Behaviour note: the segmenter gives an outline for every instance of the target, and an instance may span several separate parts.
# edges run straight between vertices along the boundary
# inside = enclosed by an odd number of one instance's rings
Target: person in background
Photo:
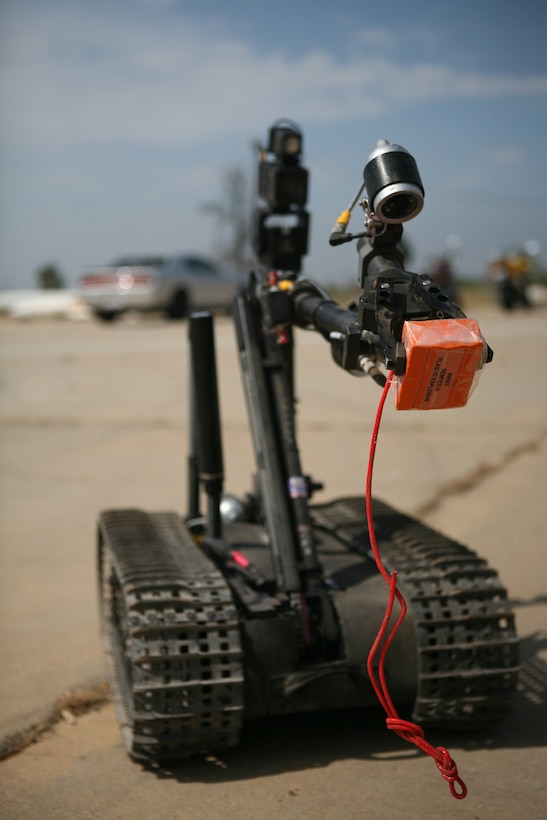
[[[508,311],[519,305],[526,308],[532,307],[527,295],[528,275],[530,267],[530,259],[525,254],[514,252],[504,256],[497,256],[491,259],[487,271],[487,279],[493,282],[496,288],[500,306]]]

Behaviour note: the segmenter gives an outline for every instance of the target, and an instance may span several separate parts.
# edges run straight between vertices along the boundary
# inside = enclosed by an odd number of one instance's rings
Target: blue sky
[[[252,175],[256,161],[250,147],[280,116],[294,119],[305,132],[305,162],[310,171],[311,248],[303,270],[327,284],[356,280],[356,254],[353,246],[328,247],[330,227],[357,190],[367,156],[381,137],[406,146],[417,160],[426,191],[425,209],[404,231],[415,253],[411,268],[421,270],[457,238],[459,272],[481,276],[492,251],[514,248],[533,238],[542,245],[542,258],[547,261],[547,56],[547,4],[542,0],[461,0],[457,3],[347,0],[338,4],[321,0],[200,0],[0,0],[0,146],[2,165],[0,240],[0,287],[34,286],[36,268],[49,261],[58,265],[70,284],[86,264],[100,264],[126,252],[213,251],[217,224],[201,210],[203,204],[219,198],[223,169],[239,165]],[[360,227],[357,212],[351,226]]]

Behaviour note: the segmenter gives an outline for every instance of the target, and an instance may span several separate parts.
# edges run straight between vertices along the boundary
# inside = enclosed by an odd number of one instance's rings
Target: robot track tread
[[[410,609],[406,615],[413,619],[418,659],[417,689],[412,719],[424,726],[476,729],[498,722],[508,714],[517,690],[519,666],[519,653],[513,613],[506,592],[495,571],[473,551],[381,501],[373,500],[373,515],[377,538],[382,559],[389,572],[397,570],[398,583]],[[327,529],[354,550],[371,556],[370,543],[364,519],[365,502],[363,497],[349,497],[311,508],[316,525]]]
[[[221,573],[201,551],[181,519],[174,513],[146,513],[135,509],[104,511],[99,521],[99,573],[101,592],[103,636],[112,695],[126,749],[132,757],[149,761],[188,757],[203,750],[224,748],[238,743],[243,713],[243,661],[237,615],[230,590]]]

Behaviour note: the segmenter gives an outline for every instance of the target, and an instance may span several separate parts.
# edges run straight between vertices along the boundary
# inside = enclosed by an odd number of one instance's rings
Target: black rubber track
[[[151,761],[187,757],[204,750],[220,749],[238,744],[244,713],[244,665],[238,616],[232,594],[224,576],[204,554],[176,513],[147,513],[130,509],[102,513],[99,525],[99,568],[104,643],[112,694],[126,748],[132,757]],[[406,599],[413,628],[417,668],[415,701],[412,719],[423,726],[475,730],[502,720],[511,708],[518,684],[518,647],[513,614],[497,573],[472,551],[380,501],[374,501],[374,522],[383,562],[390,571],[397,570],[399,585]],[[353,496],[310,508],[315,527],[328,531],[349,549],[370,558],[370,545],[364,517],[364,498]]]
[[[412,718],[421,725],[473,730],[499,722],[509,713],[516,694],[519,669],[519,650],[514,617],[506,592],[495,570],[468,548],[376,499],[372,505],[375,529],[382,560],[389,571],[397,570],[398,584],[408,604],[407,618],[411,618],[414,624],[418,665],[417,692]],[[332,532],[352,549],[370,555],[370,544],[364,518],[365,499],[361,497],[349,497],[312,508],[315,523]]]
[[[202,750],[232,746],[238,743],[243,711],[243,674],[241,644],[236,612],[230,591],[222,575],[201,551],[178,516],[171,513],[147,514],[138,510],[104,511],[99,526],[99,566],[104,644],[113,699],[127,751],[134,758],[152,760],[187,757]]]

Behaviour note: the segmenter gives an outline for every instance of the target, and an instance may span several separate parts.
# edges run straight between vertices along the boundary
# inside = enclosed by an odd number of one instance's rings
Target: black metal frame
[[[403,321],[408,318],[464,317],[462,310],[428,277],[405,272],[399,245],[402,234],[401,225],[389,226],[379,238],[363,237],[358,244],[359,268],[362,293],[358,304],[346,309],[332,300],[324,289],[312,281],[258,267],[250,277],[248,287],[237,294],[232,307],[242,376],[256,463],[256,505],[269,540],[277,593],[285,594],[300,618],[306,653],[325,660],[339,656],[341,639],[330,592],[318,555],[308,500],[318,486],[305,474],[300,460],[295,419],[294,350],[294,326],[316,329],[330,344],[334,361],[348,372],[362,371],[363,360],[372,364],[372,375],[380,382],[386,381],[377,364],[400,373],[404,368],[404,353],[399,345]],[[208,499],[206,519],[202,519],[206,538],[218,544],[223,538],[220,504],[224,479],[212,313],[200,312],[189,315],[192,374],[191,383],[191,435],[189,463],[188,520],[199,518],[199,482],[204,488]]]

